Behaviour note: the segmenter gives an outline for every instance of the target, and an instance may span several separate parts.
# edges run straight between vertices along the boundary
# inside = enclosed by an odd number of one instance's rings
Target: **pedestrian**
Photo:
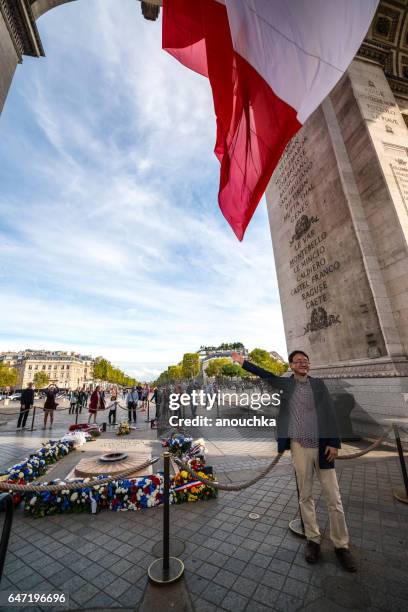
[[[22,390],[20,401],[20,412],[17,424],[17,429],[21,428],[23,429],[25,428],[30,408],[34,405],[34,394],[33,383],[29,382],[26,389]]]
[[[86,406],[87,398],[87,394],[85,388],[86,387],[82,387],[80,391],[79,390],[77,406],[76,411],[77,409],[77,414],[82,413],[82,409]]]
[[[213,383],[209,382],[203,386],[204,394],[204,406],[202,407],[206,408],[210,401],[210,397],[211,399],[213,395]]]
[[[94,423],[96,423],[96,417],[99,410],[105,410],[105,404],[101,389],[98,384],[95,389],[92,393],[90,398],[89,409],[89,413],[88,424],[90,423],[92,415],[94,418]]]
[[[149,397],[150,391],[149,387],[147,383],[144,383],[142,391],[142,408],[145,410],[148,406]]]
[[[136,390],[138,394],[138,401],[142,402],[142,393],[143,389],[141,384],[140,383],[136,386]]]
[[[295,350],[289,354],[289,364],[293,373],[291,377],[280,377],[251,363],[236,353],[232,353],[232,359],[240,364],[245,370],[265,379],[280,392],[281,400],[277,429],[278,453],[290,448],[299,490],[299,507],[304,526],[306,538],[305,558],[308,563],[317,563],[320,553],[321,534],[317,523],[313,495],[314,474],[318,477],[327,506],[330,520],[330,537],[334,545],[336,555],[343,568],[350,572],[355,572],[357,567],[349,546],[349,538],[334,463],[341,445],[331,396],[323,380],[309,376],[310,363],[308,355],[302,350]]]
[[[128,420],[131,424],[132,416],[133,412],[133,419],[135,424],[137,420],[137,412],[136,412],[138,404],[139,396],[137,389],[133,388],[128,394],[126,400],[127,407],[128,411]]]
[[[77,392],[72,390],[73,391],[70,391],[69,399],[70,403],[69,414],[74,414],[76,405],[78,400],[78,394]]]
[[[111,403],[109,406],[108,420],[110,425],[116,425],[117,407],[121,407],[121,406],[118,400],[117,390],[112,391],[111,399]]]
[[[192,396],[192,392],[194,391],[198,391],[199,390],[197,386],[197,385],[192,382],[189,382],[187,386],[187,393],[189,394],[190,400],[190,405],[191,415],[193,418],[196,416],[198,405],[198,400],[193,398]]]
[[[46,390],[46,399],[44,405],[44,418],[43,429],[46,429],[48,417],[50,418],[50,429],[53,426],[54,414],[58,404],[56,401],[56,396],[58,392],[58,388],[55,384],[50,384]]]

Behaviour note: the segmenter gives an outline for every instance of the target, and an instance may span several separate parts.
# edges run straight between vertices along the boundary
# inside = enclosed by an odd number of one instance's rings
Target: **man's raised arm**
[[[244,359],[243,355],[241,355],[235,352],[231,352],[231,357],[233,361],[238,363],[241,367],[247,371],[260,377],[267,380],[276,388],[280,389],[285,387],[288,379],[278,376],[269,371],[254,364]]]

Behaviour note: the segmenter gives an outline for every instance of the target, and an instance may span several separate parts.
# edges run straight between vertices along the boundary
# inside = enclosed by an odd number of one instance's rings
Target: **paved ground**
[[[339,480],[353,547],[359,563],[359,574],[347,575],[339,568],[327,536],[327,514],[316,484],[317,510],[321,527],[324,531],[323,560],[317,566],[309,567],[303,559],[303,542],[288,530],[288,523],[297,513],[297,495],[289,456],[284,458],[275,470],[255,487],[236,493],[221,493],[217,500],[171,507],[172,534],[185,541],[185,552],[180,556],[185,565],[184,583],[198,612],[225,610],[256,612],[271,610],[286,612],[297,610],[337,612],[341,610],[389,611],[402,612],[408,609],[407,547],[408,507],[394,500],[391,489],[402,484],[395,452],[383,449],[361,459],[337,463]],[[143,601],[147,585],[147,568],[153,560],[152,545],[161,539],[162,508],[131,513],[104,512],[97,515],[66,515],[34,520],[17,513],[0,590],[61,591],[70,592],[70,609],[102,610],[117,608],[137,610]],[[214,465],[221,480],[241,480],[266,463],[276,447],[269,431],[230,428],[222,430],[192,429],[193,435],[204,435],[208,441],[208,463]],[[132,433],[129,443],[142,444],[154,453],[159,449],[152,430]],[[17,434],[2,432],[0,436],[0,445],[13,439],[16,449],[21,448],[21,438],[30,439],[33,434]],[[109,432],[99,443],[110,445]],[[258,520],[250,520],[249,513],[259,514]],[[355,446],[345,447],[344,452],[351,452]]]

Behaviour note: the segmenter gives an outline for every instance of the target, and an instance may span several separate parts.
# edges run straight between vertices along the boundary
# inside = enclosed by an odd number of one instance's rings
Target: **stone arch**
[[[40,17],[46,12],[63,4],[70,2],[77,1],[75,0],[31,0],[31,9],[34,19],[36,20]]]
[[[37,19],[46,12],[63,4],[77,0],[30,0],[31,6],[31,10],[35,19]],[[162,4],[162,0],[151,0],[147,1],[141,0],[142,13],[145,18],[150,20],[154,20],[158,18],[160,7]]]

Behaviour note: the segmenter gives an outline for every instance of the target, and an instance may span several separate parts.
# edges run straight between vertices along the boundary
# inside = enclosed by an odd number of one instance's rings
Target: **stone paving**
[[[337,463],[337,470],[350,533],[359,568],[358,574],[348,575],[338,565],[328,537],[327,513],[316,484],[317,513],[324,537],[322,562],[310,567],[303,559],[303,541],[290,532],[287,524],[297,514],[297,494],[289,455],[257,486],[238,492],[221,492],[217,500],[171,507],[171,534],[185,541],[185,550],[180,556],[185,565],[184,582],[197,612],[222,610],[256,612],[275,610],[279,612],[361,610],[369,612],[402,612],[408,609],[407,547],[408,506],[397,502],[392,495],[392,487],[403,485],[395,452],[383,449],[360,459]],[[151,547],[162,538],[162,508],[155,508],[138,512],[116,513],[106,511],[96,515],[63,515],[34,520],[17,513],[13,528],[1,591],[66,591],[70,597],[69,609],[103,610],[113,609],[138,610],[142,603],[148,582],[147,569],[154,558]],[[208,441],[208,463],[214,465],[221,480],[241,480],[265,464],[275,447],[269,432],[255,431],[251,442],[248,433],[231,428],[225,431],[193,430],[194,435],[204,435]],[[153,431],[132,433],[132,438],[150,446],[154,454],[159,447],[152,437]],[[249,513],[260,515],[257,520],[250,520]],[[355,445],[344,447],[344,452],[351,452]]]

